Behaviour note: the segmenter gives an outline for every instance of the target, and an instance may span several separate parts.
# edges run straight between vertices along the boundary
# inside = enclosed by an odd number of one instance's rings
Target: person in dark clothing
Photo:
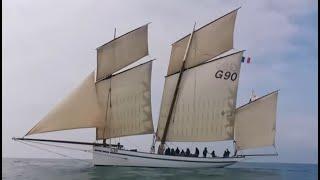
[[[168,147],[165,151],[165,155],[170,155],[170,148]]]
[[[194,156],[197,157],[199,156],[199,149],[196,147]]]
[[[188,147],[186,151],[186,156],[189,157],[190,155],[190,151]]]
[[[212,157],[216,157],[215,152],[213,149],[211,153]]]
[[[205,157],[206,159],[206,157],[208,150],[207,152],[207,147],[205,147],[203,151],[203,157]]]
[[[229,157],[230,153],[230,152],[227,148],[226,152],[227,152],[226,156]]]
[[[175,151],[175,154],[178,156],[180,153],[180,151],[178,147],[177,147]]]
[[[173,148],[171,148],[170,155],[173,156],[175,155],[175,152]]]
[[[226,149],[223,155],[224,158],[229,157],[230,151],[227,149]]]
[[[180,156],[185,156],[185,153],[183,149],[180,154]]]

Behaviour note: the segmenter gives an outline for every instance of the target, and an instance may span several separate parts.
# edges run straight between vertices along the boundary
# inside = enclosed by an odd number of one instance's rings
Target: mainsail
[[[169,141],[212,141],[229,140],[233,139],[234,111],[236,105],[236,101],[242,53],[244,52],[240,51],[202,64],[185,70],[181,82],[179,89],[179,94],[175,106],[174,113],[171,118],[166,140]],[[162,136],[168,116],[168,113],[173,96],[174,89],[177,83],[178,74],[174,74],[166,77],[165,85],[163,95],[157,133],[159,141]]]
[[[72,129],[83,128],[97,128],[96,136],[97,140],[102,139],[140,134],[149,134],[154,132],[153,128],[151,108],[151,82],[152,60],[116,74],[114,73],[137,61],[148,54],[148,25],[144,25],[109,42],[97,49],[97,70],[93,72],[83,81],[81,85],[52,110],[35,126],[26,135],[46,132]]]
[[[268,146],[273,146],[275,143],[276,113],[277,105],[277,101],[278,91],[275,91],[238,108],[237,108],[235,116],[235,137],[236,145],[238,150],[246,149],[263,147]]]

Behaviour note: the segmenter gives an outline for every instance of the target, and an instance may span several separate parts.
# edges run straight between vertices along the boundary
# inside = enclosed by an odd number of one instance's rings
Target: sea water
[[[163,168],[146,168],[124,167],[116,167],[94,166],[91,160],[61,159],[18,159],[4,158],[2,161],[2,179],[11,180],[89,180],[108,179],[112,180],[119,179],[165,179],[180,180],[178,179],[189,180],[197,179],[224,180],[282,180],[286,179],[291,180],[314,180],[318,178],[318,165],[312,164],[294,164],[272,163],[253,163],[241,162],[226,168],[205,168],[185,169]]]

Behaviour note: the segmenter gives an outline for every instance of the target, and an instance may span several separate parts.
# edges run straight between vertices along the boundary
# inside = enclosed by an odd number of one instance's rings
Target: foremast
[[[151,105],[151,82],[152,62],[154,59],[140,64],[130,68],[124,69],[129,65],[141,59],[149,54],[148,45],[148,23],[116,38],[115,36],[116,30],[114,32],[114,39],[97,48],[97,68],[71,93],[58,104],[40,121],[26,134],[26,136],[34,134],[56,131],[85,128],[96,128],[96,140],[103,140],[103,144],[106,145],[106,139],[118,137],[142,134],[150,134],[154,132],[153,127]]]

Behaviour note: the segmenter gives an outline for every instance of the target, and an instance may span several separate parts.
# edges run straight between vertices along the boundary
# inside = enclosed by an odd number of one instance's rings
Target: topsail
[[[233,11],[204,26],[198,30],[194,31],[188,54],[185,67],[187,68],[195,66],[213,58],[233,48],[233,37],[235,21],[238,9]],[[182,65],[182,61],[187,47],[188,41],[191,35],[191,33],[185,37],[172,44],[172,48],[168,70],[167,75],[173,74],[179,71]]]
[[[148,54],[148,24],[138,28],[119,37],[97,48],[97,69],[96,80],[98,81],[109,76],[125,67],[142,58]]]

